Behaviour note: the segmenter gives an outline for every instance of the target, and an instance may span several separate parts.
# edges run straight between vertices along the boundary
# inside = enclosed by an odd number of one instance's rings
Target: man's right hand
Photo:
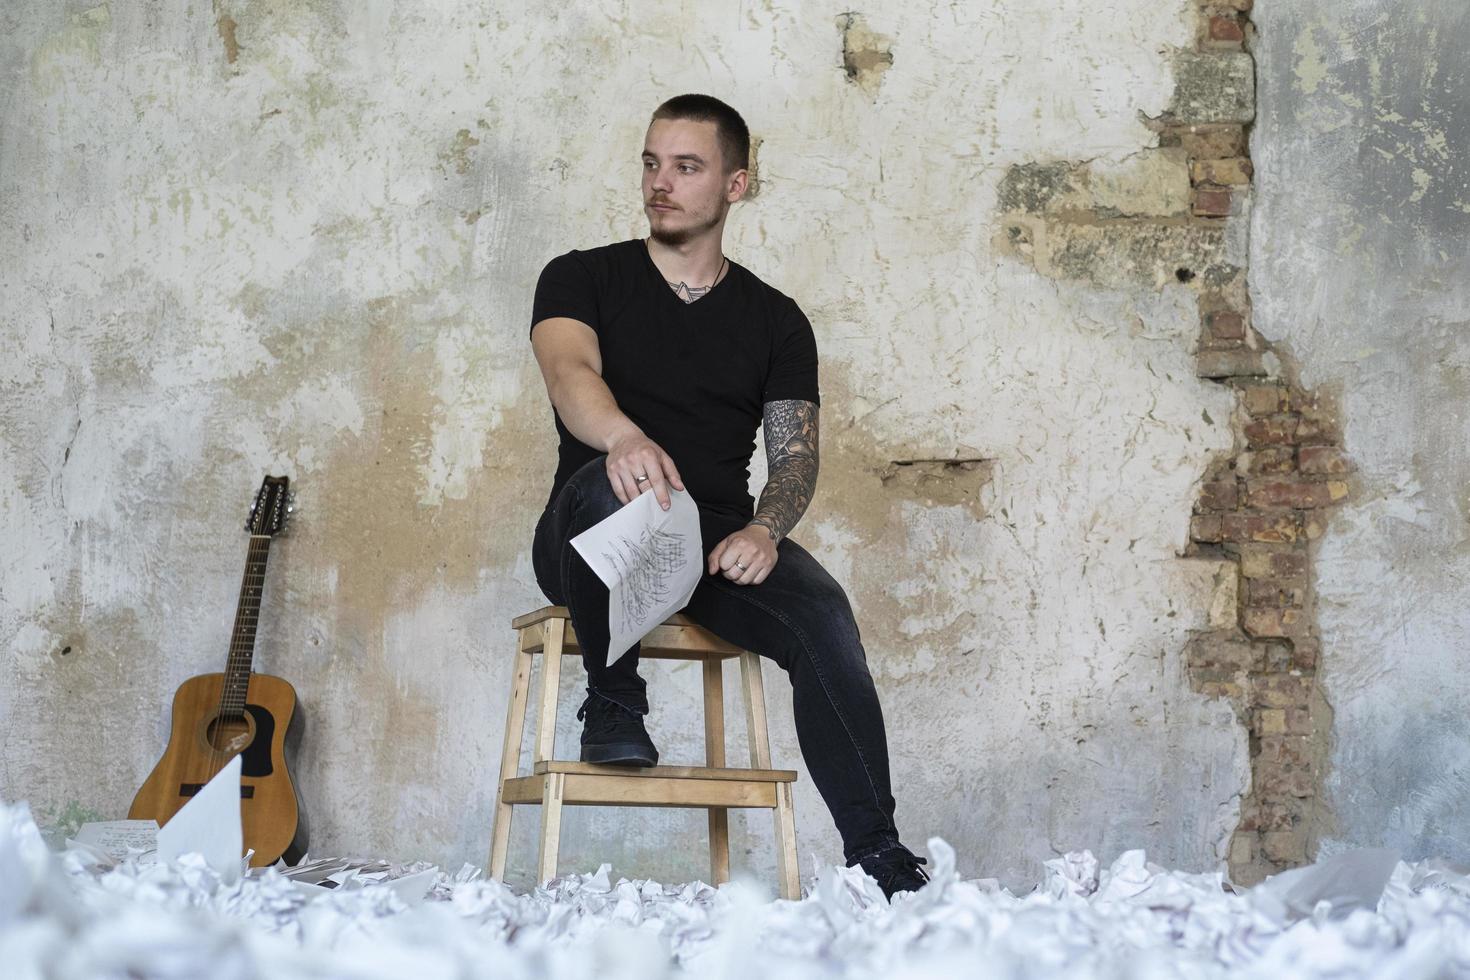
[[[655,443],[641,432],[634,431],[620,437],[609,446],[606,461],[606,467],[611,487],[620,502],[626,504],[651,487],[660,506],[667,511],[670,506],[669,486],[682,491],[684,486],[671,458]]]

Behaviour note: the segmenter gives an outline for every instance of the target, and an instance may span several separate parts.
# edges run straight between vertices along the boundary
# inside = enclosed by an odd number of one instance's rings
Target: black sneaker
[[[581,739],[581,762],[640,767],[651,767],[657,764],[658,752],[646,731],[641,715],[611,700],[596,694],[589,689],[587,698],[577,712],[577,719],[585,721]]]
[[[917,856],[900,844],[849,862],[848,867],[859,865],[875,880],[887,898],[891,899],[895,893],[917,891],[931,879],[919,866],[927,863],[926,859]]]

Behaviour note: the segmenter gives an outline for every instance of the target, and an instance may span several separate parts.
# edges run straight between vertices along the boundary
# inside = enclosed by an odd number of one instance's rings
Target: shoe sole
[[[614,743],[608,744],[582,747],[580,757],[582,762],[606,765],[615,765],[645,768],[656,766],[658,756],[655,750],[650,757],[648,748],[634,743]]]

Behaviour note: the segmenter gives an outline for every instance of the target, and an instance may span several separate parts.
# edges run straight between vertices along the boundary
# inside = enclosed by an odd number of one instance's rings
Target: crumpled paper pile
[[[939,838],[929,841],[934,880],[920,892],[886,901],[871,879],[851,868],[819,868],[802,902],[768,901],[746,887],[611,880],[607,864],[592,874],[566,875],[522,896],[468,868],[409,890],[374,885],[312,894],[273,870],[228,882],[193,855],[167,865],[131,860],[106,869],[81,852],[53,853],[46,847],[25,804],[0,805],[0,963],[9,978],[402,978],[532,978],[638,980],[690,976],[713,980],[843,977],[1262,977],[1429,977],[1470,975],[1470,878],[1441,861],[1404,863],[1381,851],[1350,852],[1238,893],[1215,874],[1173,872],[1147,862],[1142,851],[1125,852],[1105,870],[1086,850],[1048,861],[1043,882],[1019,897],[990,880],[959,881],[952,849]]]

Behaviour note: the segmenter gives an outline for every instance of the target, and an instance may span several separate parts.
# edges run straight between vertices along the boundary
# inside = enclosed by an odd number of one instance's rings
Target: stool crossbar
[[[800,898],[792,791],[797,772],[772,768],[759,656],[725,642],[679,613],[653,629],[642,642],[639,658],[701,661],[702,665],[706,765],[633,768],[553,759],[562,657],[581,653],[566,607],[548,606],[512,620],[517,641],[490,852],[490,877],[503,881],[514,805],[535,804],[542,806],[538,881],[555,878],[562,808],[568,805],[690,807],[708,810],[711,875],[716,885],[729,880],[728,808],[767,808],[773,810],[781,897]],[[739,657],[752,768],[727,768],[725,756],[723,661]],[[535,655],[543,657],[531,774],[520,775],[520,746],[531,699],[531,666]]]

